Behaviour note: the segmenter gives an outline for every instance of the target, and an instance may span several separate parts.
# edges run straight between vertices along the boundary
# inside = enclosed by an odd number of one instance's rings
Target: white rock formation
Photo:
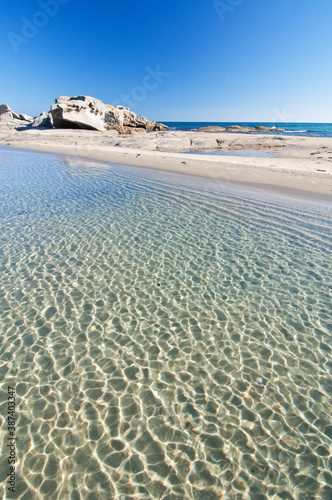
[[[43,128],[51,128],[53,124],[53,121],[50,113],[46,113],[44,110],[38,117],[35,117],[31,125],[31,127],[36,128],[38,127]]]
[[[105,104],[101,101],[92,97],[86,96],[71,97],[63,96],[56,99],[56,103],[52,106],[50,111],[55,128],[79,128],[103,131],[111,129],[115,129],[122,133],[128,132],[133,128],[142,128],[148,131],[157,130],[167,130],[165,125],[150,121],[141,115],[137,115],[128,108],[121,106],[114,106]]]
[[[55,128],[79,128],[105,131],[105,122],[104,122],[106,107],[100,100],[85,96],[72,97],[62,96],[57,99],[50,111]]]
[[[112,130],[117,133],[126,134],[131,134],[139,132],[168,130],[167,126],[149,120],[143,116],[137,115],[128,108],[121,106],[114,106],[105,104],[101,101],[92,97],[86,96],[80,96],[74,97],[62,96],[57,98],[49,113],[43,112],[37,117],[33,118],[23,114],[17,114],[12,111],[7,104],[0,105],[0,125],[10,127],[22,127],[29,126],[33,128],[56,128],[87,129],[101,131]]]
[[[0,107],[0,125],[4,126],[15,127],[25,126],[29,124],[33,121],[33,118],[27,115],[23,114],[17,114],[13,112],[7,104],[2,104]]]

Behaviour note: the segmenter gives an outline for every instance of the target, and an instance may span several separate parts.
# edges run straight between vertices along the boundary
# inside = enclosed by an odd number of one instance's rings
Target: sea
[[[162,122],[166,125],[175,130],[182,130],[186,131],[207,126],[216,126],[225,127],[233,125],[239,125],[245,127],[267,126],[271,128],[281,128],[285,130],[285,132],[272,132],[273,134],[293,136],[329,137],[332,137],[332,123],[302,123],[280,122]],[[256,133],[262,133],[261,131]]]
[[[277,500],[332,500],[332,329],[331,310],[332,204],[233,185],[225,182],[55,155],[0,148],[0,498],[60,500]]]

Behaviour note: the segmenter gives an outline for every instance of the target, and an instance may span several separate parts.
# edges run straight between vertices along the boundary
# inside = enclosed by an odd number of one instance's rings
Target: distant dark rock
[[[232,132],[248,133],[255,132],[284,132],[284,129],[267,127],[265,126],[260,126],[252,127],[236,125],[231,125],[226,127],[214,126],[207,126],[195,129],[192,129],[192,131],[203,132],[225,132],[223,131]]]
[[[249,127],[245,126],[234,125],[226,127],[226,131],[229,132],[252,133],[253,132],[284,132],[284,129],[277,128],[273,127],[261,126]]]
[[[240,132],[245,133],[252,132],[256,129],[249,127],[245,127],[237,125],[234,125],[226,127],[226,131],[229,132]]]
[[[226,130],[240,130],[244,128],[244,127],[237,125],[230,125],[232,126],[228,126],[227,125]]]
[[[265,131],[267,132],[271,130],[271,128],[270,127],[262,126],[257,126],[256,125],[255,130],[260,131]]]
[[[284,132],[285,130],[286,129],[271,127],[261,126],[257,126],[256,125],[255,130],[263,132]]]
[[[193,131],[204,132],[221,132],[227,130],[223,127],[217,126],[205,126],[207,127],[202,127],[195,129],[193,129]]]

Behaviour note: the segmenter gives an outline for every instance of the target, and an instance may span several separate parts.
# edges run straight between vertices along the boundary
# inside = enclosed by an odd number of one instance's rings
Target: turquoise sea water
[[[331,251],[332,205],[256,191],[215,181],[90,162],[79,159],[15,151],[0,149],[0,330],[1,430],[0,497],[30,499],[188,499],[207,500],[222,499],[331,499],[332,390]],[[16,439],[18,456],[15,496],[6,492],[7,456],[7,386],[16,387],[17,422]]]
[[[262,126],[281,128],[285,130],[285,132],[273,132],[273,134],[284,135],[310,136],[317,137],[332,137],[332,123],[304,123],[282,122],[163,122],[170,127],[179,130],[188,130],[213,125],[224,127],[236,125],[251,127]]]

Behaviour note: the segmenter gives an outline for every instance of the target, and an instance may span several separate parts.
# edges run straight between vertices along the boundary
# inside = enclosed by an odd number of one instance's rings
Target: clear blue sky
[[[55,98],[61,95],[91,95],[111,104],[121,102],[132,107],[135,112],[160,121],[313,121],[332,122],[332,0],[220,0],[219,14],[212,0],[127,0],[122,2],[109,0],[0,0],[1,24],[0,49],[1,58],[0,103],[7,102],[14,111],[35,115],[49,109]],[[41,9],[40,2],[53,4],[52,16]],[[157,68],[163,75],[150,76]],[[26,19],[31,23],[27,29]]]

